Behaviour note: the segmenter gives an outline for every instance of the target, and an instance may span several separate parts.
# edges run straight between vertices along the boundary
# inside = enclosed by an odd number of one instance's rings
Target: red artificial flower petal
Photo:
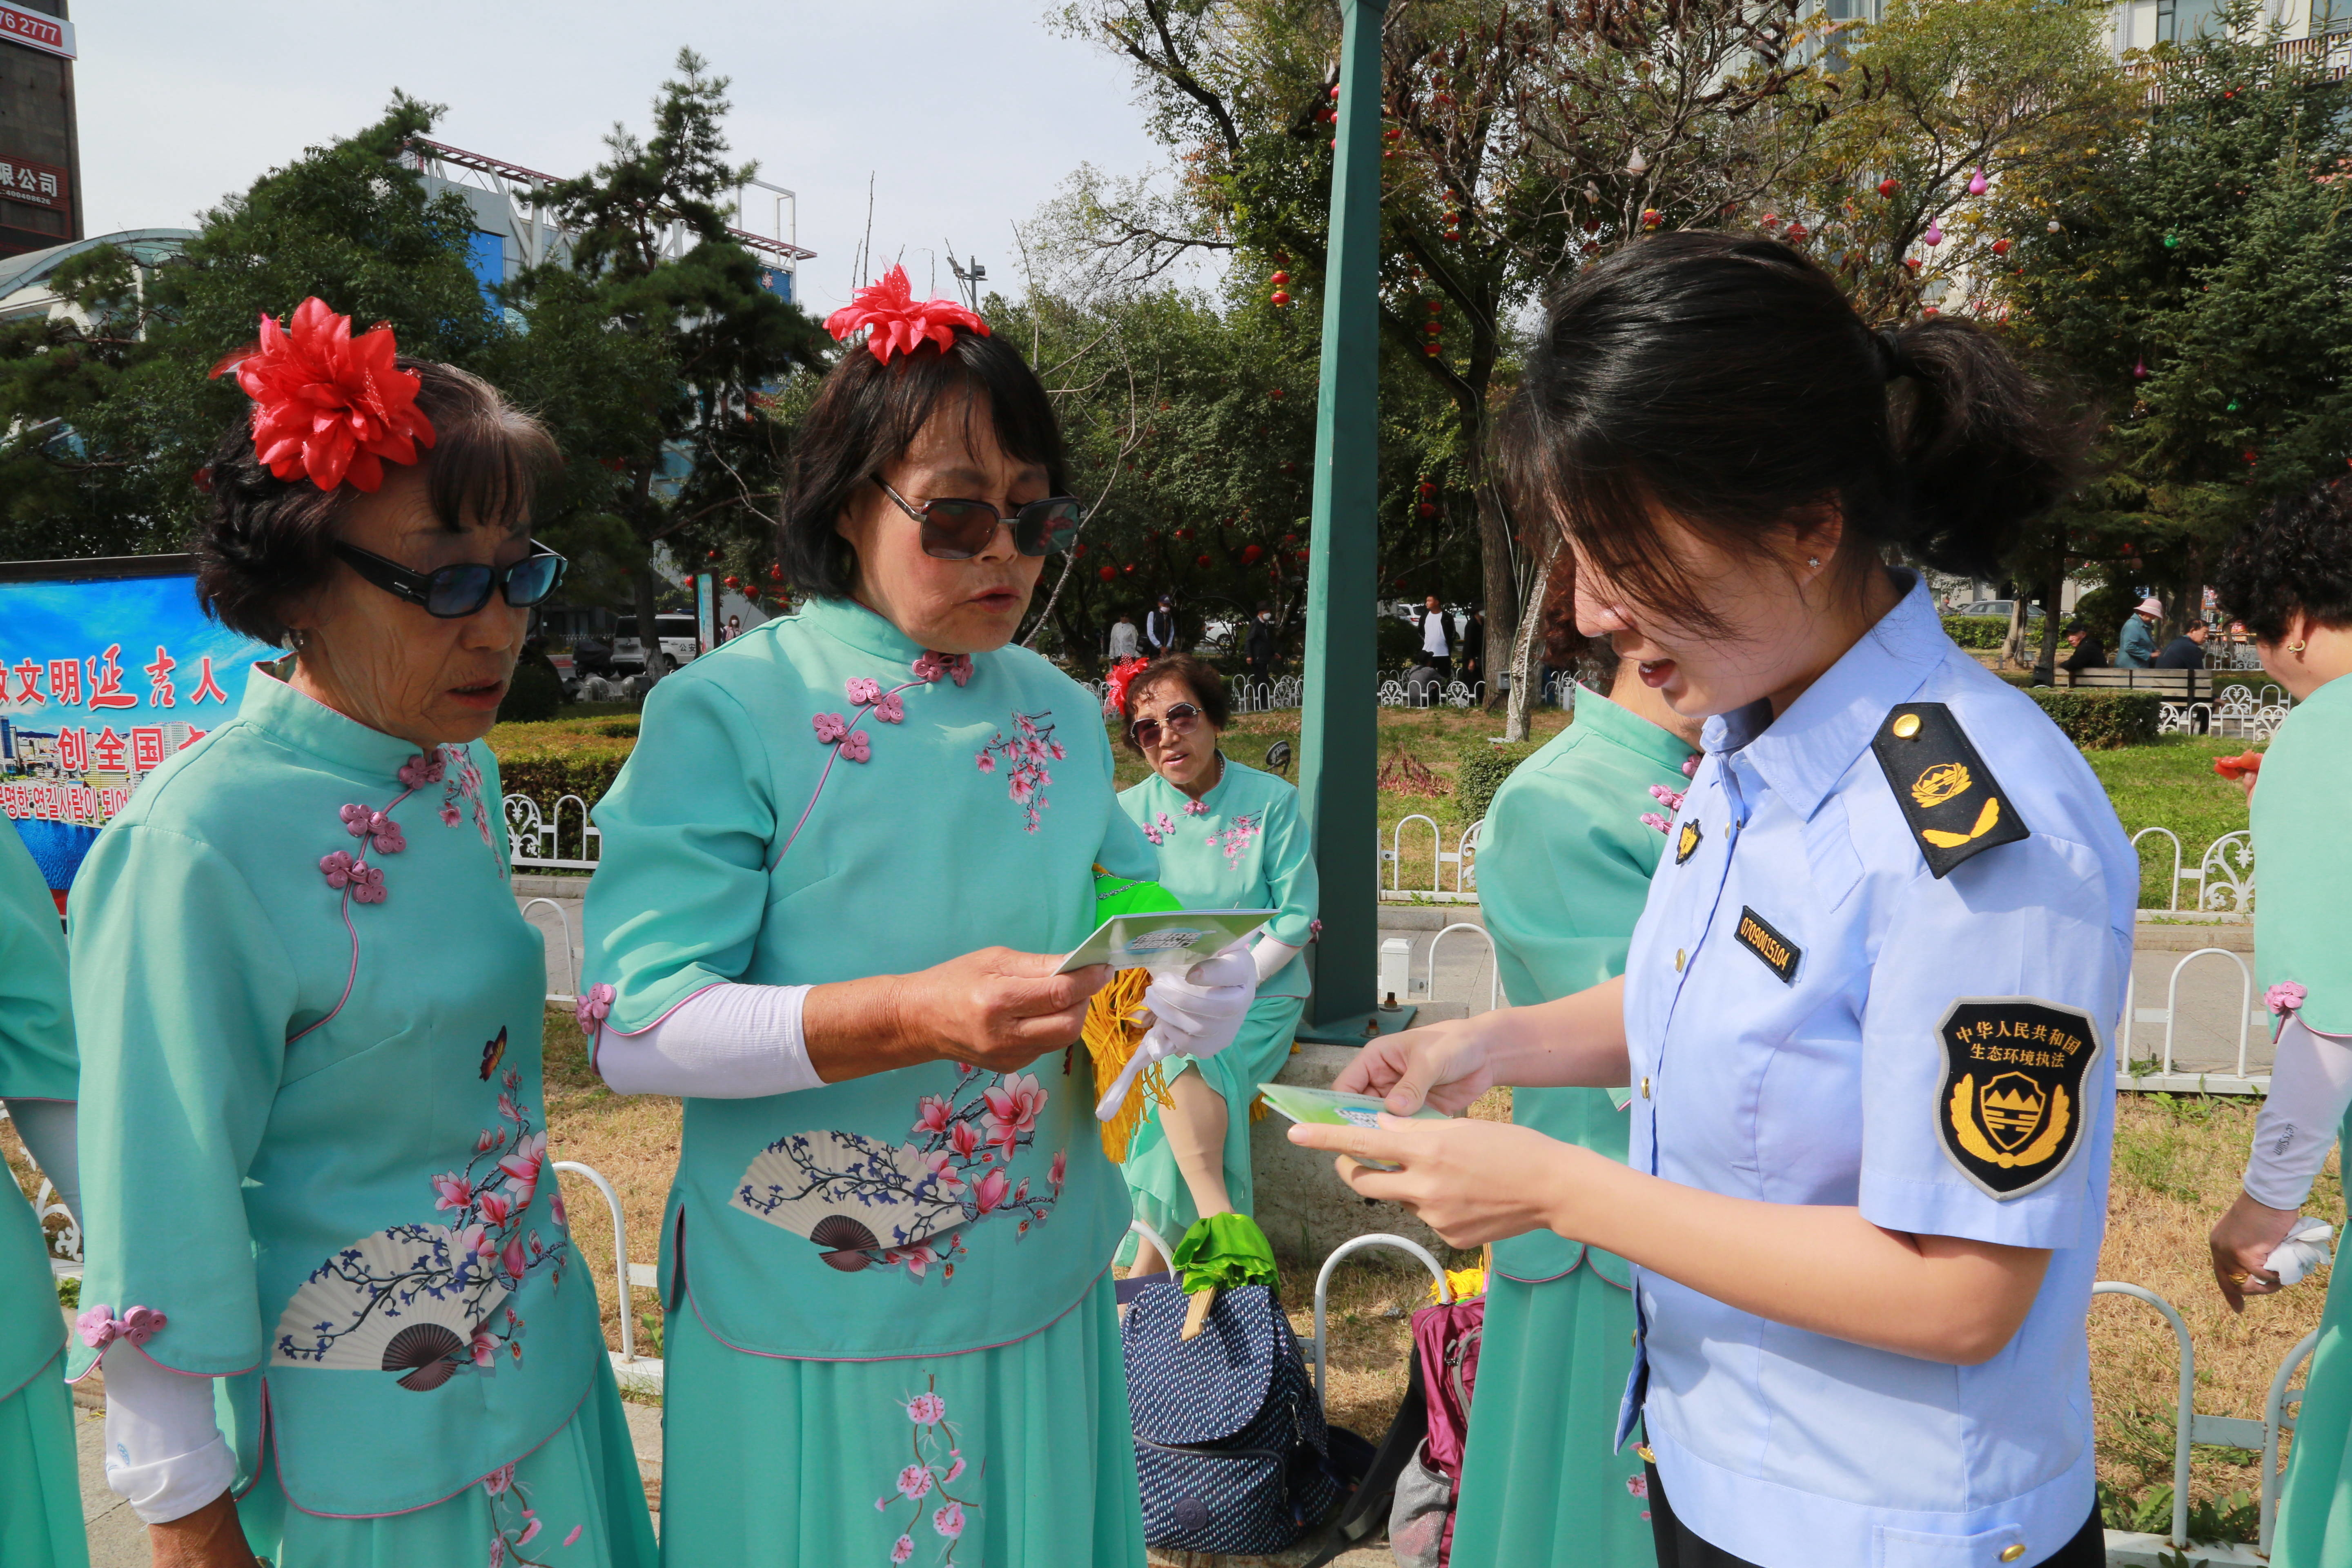
[[[313,296],[299,306],[289,327],[264,314],[256,348],[224,359],[211,374],[233,374],[253,402],[252,430],[257,457],[282,479],[306,479],[326,490],[346,480],[366,492],[381,488],[383,460],[409,466],[417,460],[417,447],[434,445],[433,425],[414,405],[422,380],[396,366],[397,343],[390,328],[380,326],[353,338],[350,321]]]
[[[894,354],[912,351],[926,342],[935,342],[943,352],[953,345],[955,329],[961,327],[987,336],[991,331],[981,318],[952,300],[941,299],[915,302],[903,266],[895,265],[879,279],[856,291],[851,304],[829,315],[824,326],[838,342],[863,329],[867,331],[866,345],[879,362],[887,363]]]

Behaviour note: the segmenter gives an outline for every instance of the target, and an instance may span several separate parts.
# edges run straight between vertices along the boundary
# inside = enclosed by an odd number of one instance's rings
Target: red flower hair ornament
[[[281,480],[307,478],[322,490],[332,490],[347,479],[359,490],[373,492],[382,486],[383,460],[407,465],[418,461],[418,447],[434,445],[433,425],[414,405],[422,379],[394,367],[395,334],[384,325],[353,337],[350,320],[311,296],[295,310],[289,329],[265,312],[260,319],[258,347],[223,360],[210,374],[235,373],[238,384],[255,403],[250,423],[257,456]]]
[[[831,314],[824,324],[835,340],[845,340],[860,328],[867,331],[866,345],[879,362],[887,363],[893,354],[914,350],[928,341],[945,350],[952,345],[955,329],[961,326],[987,336],[991,331],[979,316],[949,298],[914,302],[909,283],[902,266],[894,265],[880,279],[856,290],[850,305]]]

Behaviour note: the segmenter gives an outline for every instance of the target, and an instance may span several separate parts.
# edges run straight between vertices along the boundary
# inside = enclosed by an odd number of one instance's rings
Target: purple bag
[[[1411,1320],[1414,1349],[1423,1374],[1427,1410],[1427,1433],[1398,1482],[1391,1516],[1390,1543],[1402,1568],[1443,1568],[1448,1563],[1483,1327],[1485,1299],[1480,1297],[1417,1310]]]

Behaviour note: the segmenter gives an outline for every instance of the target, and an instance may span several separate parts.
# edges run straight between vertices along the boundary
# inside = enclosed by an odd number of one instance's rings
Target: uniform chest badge
[[[1981,851],[2031,836],[1946,704],[1908,702],[1894,709],[1874,740],[1873,749],[1933,875],[1938,879]]]
[[[1679,827],[1675,842],[1675,863],[1679,865],[1686,861],[1696,851],[1704,837],[1699,823],[1693,819],[1685,819]]]
[[[1947,1014],[1938,1030],[1946,1059],[1935,1111],[1937,1131],[1948,1157],[1974,1184],[1995,1199],[2007,1200],[2038,1189],[2063,1172],[2079,1143],[2086,1115],[2082,1087],[2102,1047],[2086,1013],[2027,997],[1960,998]]]
[[[1762,961],[1783,983],[1792,984],[1801,961],[1801,950],[1749,908],[1742,907],[1734,939]]]

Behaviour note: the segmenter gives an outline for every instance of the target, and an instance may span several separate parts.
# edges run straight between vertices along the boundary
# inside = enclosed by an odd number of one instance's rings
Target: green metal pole
[[[1377,544],[1378,281],[1381,192],[1381,24],[1385,0],[1346,0],[1325,297],[1306,634],[1300,789],[1320,879],[1321,935],[1316,949],[1312,1022],[1299,1032],[1303,1039],[1357,1040],[1409,1021],[1410,1010],[1380,1011],[1375,992],[1378,906],[1375,603]]]

